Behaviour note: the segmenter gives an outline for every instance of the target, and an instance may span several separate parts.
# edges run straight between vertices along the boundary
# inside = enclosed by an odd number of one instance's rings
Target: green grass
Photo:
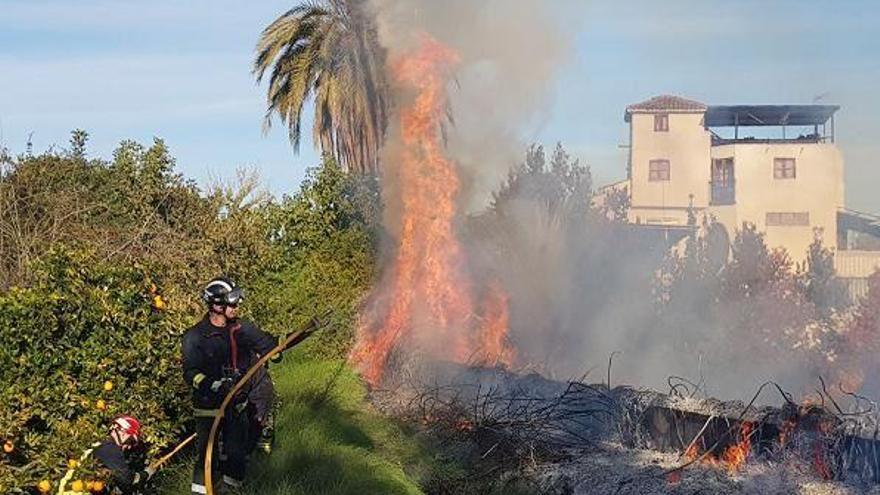
[[[255,455],[251,462],[244,494],[289,495],[334,494],[379,494],[400,495],[421,494],[419,482],[432,473],[432,458],[419,442],[390,420],[372,409],[367,402],[365,388],[352,370],[342,361],[315,361],[288,355],[284,363],[272,367],[271,372],[276,381],[277,393],[284,403],[277,420],[275,449],[269,457]],[[161,493],[165,495],[189,494],[191,462],[179,462],[163,476]]]

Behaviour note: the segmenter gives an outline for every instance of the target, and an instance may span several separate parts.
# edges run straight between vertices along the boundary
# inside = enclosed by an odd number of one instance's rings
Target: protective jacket
[[[193,404],[196,409],[207,410],[217,409],[222,402],[225,391],[211,391],[211,384],[224,378],[235,380],[246,372],[254,354],[264,355],[271,351],[278,343],[277,338],[266,333],[248,320],[239,320],[232,322],[221,328],[214,326],[207,316],[185,332],[183,339],[182,353],[184,380],[193,388]]]
[[[79,460],[80,464],[90,457],[97,459],[101,465],[101,471],[111,482],[107,488],[109,495],[133,495],[139,493],[151,476],[146,470],[139,470],[134,467],[142,464],[143,452],[126,452],[111,439],[94,444],[82,454]],[[80,492],[68,489],[68,485],[74,476],[76,468],[72,466],[59,483],[58,495],[86,495],[86,492]]]
[[[94,450],[93,454],[110,473],[113,480],[114,493],[128,494],[135,493],[151,476],[144,470],[139,470],[132,467],[139,463],[134,461],[135,455],[127,453],[111,439],[98,445]]]

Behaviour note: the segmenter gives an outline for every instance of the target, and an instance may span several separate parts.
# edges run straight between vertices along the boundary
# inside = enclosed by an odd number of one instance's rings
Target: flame
[[[373,289],[367,311],[361,313],[356,342],[350,358],[367,382],[374,386],[380,382],[390,354],[403,341],[412,342],[437,359],[466,363],[475,355],[480,363],[513,363],[514,352],[507,342],[507,299],[500,287],[490,290],[482,330],[474,313],[472,282],[466,273],[466,259],[455,233],[456,206],[460,185],[456,164],[445,156],[441,130],[448,108],[446,89],[451,70],[460,59],[455,52],[433,39],[424,37],[419,47],[404,57],[391,61],[389,66],[400,93],[414,96],[400,111],[400,161],[396,169],[401,208],[397,251],[386,275],[385,282]]]
[[[699,454],[699,450],[698,449],[696,441],[688,447],[684,454],[685,460],[691,461],[697,458]]]
[[[725,449],[718,458],[713,454],[706,455],[700,462],[704,464],[715,466],[723,466],[732,474],[740,469],[746,461],[751,450],[751,435],[754,428],[754,424],[747,422],[743,422],[740,428],[738,443],[731,445]],[[700,455],[699,449],[696,441],[688,447],[684,454],[685,459],[689,462],[697,459]]]
[[[492,282],[489,287],[489,292],[486,300],[485,323],[481,332],[480,353],[476,358],[476,362],[486,365],[495,366],[501,364],[511,368],[516,358],[516,352],[507,339],[507,333],[509,326],[508,297],[498,282]]]
[[[722,454],[721,459],[727,467],[728,471],[732,473],[740,469],[745,462],[751,449],[751,434],[754,426],[748,422],[743,422],[740,429],[739,442],[727,448]]]
[[[825,439],[832,431],[833,425],[828,421],[823,420],[818,422],[817,427],[817,437],[813,442],[813,466],[819,476],[824,480],[830,480],[834,477],[832,471],[827,461],[827,451]]]

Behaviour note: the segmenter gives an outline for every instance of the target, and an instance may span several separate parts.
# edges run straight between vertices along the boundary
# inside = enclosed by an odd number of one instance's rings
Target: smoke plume
[[[485,207],[490,196],[525,149],[521,130],[537,125],[545,119],[553,97],[554,83],[559,71],[572,54],[573,42],[571,30],[563,30],[544,2],[529,0],[490,0],[486,1],[454,0],[440,2],[431,0],[370,0],[377,19],[380,38],[390,57],[406,52],[426,34],[455,51],[460,58],[453,75],[455,82],[449,92],[453,122],[448,128],[448,150],[463,173],[462,205],[468,211],[477,211]]]

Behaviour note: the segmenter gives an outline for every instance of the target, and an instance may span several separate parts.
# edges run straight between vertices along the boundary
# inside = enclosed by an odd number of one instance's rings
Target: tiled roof
[[[627,106],[626,111],[627,113],[643,111],[647,112],[667,110],[672,111],[705,111],[708,107],[700,102],[672,95],[659,95],[645,101]]]

